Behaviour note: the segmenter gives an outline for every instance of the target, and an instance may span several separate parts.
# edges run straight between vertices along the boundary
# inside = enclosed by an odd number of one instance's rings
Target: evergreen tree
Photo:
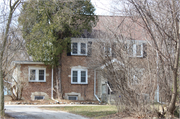
[[[97,16],[94,15],[95,8],[93,6],[90,1],[91,0],[83,0],[79,1],[73,0],[74,1],[60,0],[52,0],[54,1],[46,0],[30,0],[23,4],[23,5],[19,19],[19,24],[22,26],[23,30],[23,37],[25,40],[27,45],[28,53],[32,56],[34,60],[38,61],[42,61],[53,66],[57,66],[59,62],[60,55],[61,55],[63,51],[65,51],[67,47],[66,46],[68,42],[70,42],[70,37],[75,37],[81,34],[83,29],[88,29],[86,30],[90,31],[92,27],[96,24]]]

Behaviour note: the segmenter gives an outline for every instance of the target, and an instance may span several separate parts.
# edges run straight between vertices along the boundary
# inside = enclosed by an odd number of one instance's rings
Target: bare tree
[[[149,35],[151,39],[151,45],[154,49],[154,51],[158,53],[159,68],[161,69],[159,72],[158,77],[163,79],[163,83],[164,81],[166,83],[172,79],[172,86],[173,90],[171,94],[171,99],[168,106],[168,110],[172,115],[175,109],[175,106],[177,94],[177,78],[178,74],[179,58],[179,51],[180,53],[179,46],[179,1],[171,0],[162,0],[158,1],[154,0],[153,1],[139,0],[127,0],[126,3],[130,6],[125,10],[128,15],[140,17],[142,19],[142,23],[138,23],[146,30]]]
[[[22,37],[20,29],[18,27],[16,28],[11,28],[9,33],[9,37],[7,43],[3,60],[3,66],[4,84],[4,88],[5,86],[7,90],[11,90],[11,95],[13,100],[17,100],[21,99],[22,96],[23,86],[24,85],[28,82],[26,81],[24,81],[21,76],[17,77],[13,76],[13,74],[17,68],[19,66],[17,66],[12,63],[14,61],[21,60],[30,60],[30,59],[26,51],[25,44],[25,42],[23,38]],[[27,77],[27,72],[26,75]],[[22,73],[24,73],[23,71]]]
[[[7,40],[8,41],[9,36],[10,26],[14,16],[13,15],[15,11],[21,2],[21,0],[17,0],[13,2],[14,1],[10,0],[8,1],[4,1],[2,2],[1,11],[2,9],[1,14],[2,12],[1,17],[1,28],[3,28],[1,32],[2,33],[1,38],[1,42],[0,59],[0,116],[4,116],[4,90],[3,92],[4,86],[3,82],[4,76],[3,63],[4,59],[3,58],[5,57],[6,49],[8,44]],[[6,26],[3,25],[6,24]],[[8,3],[8,7],[7,5]]]
[[[96,51],[92,53],[91,67],[95,67],[99,66],[99,68],[106,79],[113,85],[113,89],[117,95],[116,102],[119,103],[119,102],[126,108],[128,113],[133,112],[139,116],[143,117],[149,112],[150,116],[152,114],[151,105],[154,101],[154,97],[158,91],[162,103],[162,101],[168,104],[168,110],[172,115],[175,108],[176,97],[177,93],[177,77],[179,50],[179,35],[178,37],[179,29],[178,22],[177,7],[173,2],[169,1],[155,1],[147,2],[128,0],[130,1],[126,1],[125,10],[121,13],[126,13],[125,16],[119,17],[100,18],[101,28],[100,32],[97,32],[98,26],[96,26],[96,30],[95,35],[98,36],[97,41],[93,45],[92,49]],[[165,4],[168,9],[163,9]],[[169,16],[169,10],[172,15]],[[173,93],[171,89],[172,89],[173,87]]]

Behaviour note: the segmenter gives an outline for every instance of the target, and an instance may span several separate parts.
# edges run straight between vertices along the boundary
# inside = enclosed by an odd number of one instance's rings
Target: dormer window
[[[77,42],[73,42],[71,47],[72,47],[71,55],[87,55],[87,43]]]

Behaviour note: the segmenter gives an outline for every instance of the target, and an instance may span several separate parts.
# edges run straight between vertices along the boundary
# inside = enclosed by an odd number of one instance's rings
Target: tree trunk
[[[177,94],[177,77],[178,73],[179,59],[179,54],[180,50],[179,46],[180,48],[179,44],[180,46],[179,31],[179,25],[178,21],[176,17],[177,13],[175,9],[175,0],[172,0],[173,6],[173,13],[174,25],[174,29],[173,29],[175,33],[174,36],[175,34],[174,38],[175,37],[177,42],[176,49],[175,60],[173,68],[172,67],[173,73],[173,91],[171,99],[169,106],[169,109],[168,109],[170,113],[170,114],[174,114],[173,113],[175,109],[175,106]]]
[[[177,72],[173,72],[174,77],[173,78],[173,91],[171,99],[169,106],[169,110],[170,114],[174,114],[173,113],[175,109],[175,106],[177,94]]]
[[[0,115],[3,116],[4,116],[4,89],[3,80],[3,76],[2,63],[2,56],[0,59]]]
[[[58,99],[62,99],[62,95],[61,92],[62,94],[61,89],[61,75],[60,77],[61,71],[61,67],[59,65],[56,69],[56,87],[57,97]]]
[[[62,98],[62,91],[61,87],[62,89],[61,84],[61,56],[58,57],[60,57],[59,60],[59,64],[56,68],[56,85],[57,89],[56,87],[57,95],[58,99],[61,100]]]

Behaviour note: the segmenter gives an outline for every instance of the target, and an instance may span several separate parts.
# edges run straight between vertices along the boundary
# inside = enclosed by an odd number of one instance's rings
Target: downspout
[[[94,95],[99,102],[101,102],[97,95],[96,94],[96,68],[94,71]]]
[[[57,102],[59,102],[53,98],[53,66],[52,68],[51,81],[51,99]]]
[[[52,67],[51,80],[51,99],[54,100],[53,95],[53,67]]]

